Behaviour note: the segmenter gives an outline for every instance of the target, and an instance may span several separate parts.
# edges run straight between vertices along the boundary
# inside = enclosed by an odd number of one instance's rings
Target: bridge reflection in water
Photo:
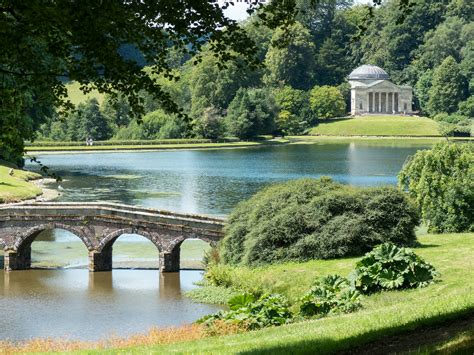
[[[37,236],[43,231],[57,228],[66,230],[79,237],[88,249],[90,271],[110,271],[112,267],[112,250],[114,242],[123,234],[139,234],[150,240],[159,250],[160,272],[175,272],[180,270],[180,245],[187,239],[200,239],[214,246],[223,236],[224,220],[207,216],[183,214],[125,205],[108,203],[20,203],[0,206],[0,245],[4,250],[4,267],[6,271],[17,270],[24,270],[31,267],[31,245]]]

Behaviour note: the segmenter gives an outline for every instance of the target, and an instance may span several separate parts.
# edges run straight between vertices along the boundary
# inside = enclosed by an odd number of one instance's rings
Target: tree
[[[471,95],[468,99],[464,101],[459,103],[458,108],[458,114],[468,117],[471,119],[474,119],[474,95]]]
[[[427,70],[420,76],[414,88],[415,97],[417,98],[420,109],[424,112],[428,112],[429,91],[432,85],[433,71],[431,70]]]
[[[108,140],[112,135],[112,130],[108,121],[101,111],[97,99],[93,98],[85,102],[78,105],[77,111],[74,112],[65,119],[65,126],[69,140],[74,141],[84,141],[90,138],[94,140]]]
[[[326,38],[330,36],[338,10],[347,9],[352,5],[352,0],[319,0],[316,7],[313,0],[297,0],[296,2],[297,6],[300,10],[296,16],[297,21],[298,21],[309,30],[314,42],[323,43]]]
[[[303,27],[300,23],[296,22],[287,30],[280,28],[275,31],[272,37],[272,45],[266,54],[265,63],[267,70],[263,80],[268,84],[274,86],[285,85],[289,85],[297,89],[309,89],[313,84],[315,61],[315,48],[310,35],[307,29]]]
[[[418,0],[414,1],[393,0],[385,1],[379,9],[374,12],[374,16],[368,26],[366,34],[362,36],[359,50],[363,63],[372,63],[380,66],[386,70],[395,82],[409,82],[414,85],[417,78],[412,76],[407,70],[417,54],[417,50],[424,41],[427,32],[436,28],[445,18],[447,1],[441,0]],[[404,8],[402,4],[409,5],[409,9]],[[423,67],[420,73],[427,69]]]
[[[238,56],[251,66],[258,65],[255,45],[238,23],[224,16],[222,9],[213,2],[190,0],[180,1],[170,6],[168,2],[158,1],[73,1],[60,0],[49,2],[23,2],[13,1],[3,2],[0,8],[0,42],[2,46],[0,53],[0,71],[2,78],[0,85],[0,107],[2,130],[0,137],[0,158],[21,161],[24,139],[34,139],[35,131],[47,116],[43,111],[56,107],[71,109],[65,86],[67,80],[77,81],[85,91],[95,88],[114,97],[119,92],[126,97],[133,111],[138,117],[144,113],[140,91],[145,90],[161,102],[162,107],[171,112],[180,113],[180,109],[142,67],[143,62],[122,55],[124,45],[132,45],[142,54],[145,62],[151,64],[152,72],[169,78],[173,76],[172,65],[168,59],[167,52],[169,48],[179,48],[182,52],[194,55],[207,43],[221,64]],[[267,13],[268,22],[262,15],[262,22],[273,28],[290,21],[293,16],[294,4],[278,1],[260,12]]]
[[[474,158],[474,147],[470,144],[441,143],[436,145],[432,150],[420,150],[406,162],[399,175],[399,184],[401,188],[407,189],[410,195],[416,202],[421,211],[422,219],[431,232],[441,233],[456,232],[474,232],[474,212],[472,207],[474,203],[474,167],[472,163]]]
[[[191,68],[186,79],[189,85],[191,94],[191,114],[194,118],[200,116],[206,108],[211,107],[221,110],[226,109],[234,97],[239,88],[254,85],[258,82],[258,74],[247,66],[245,66],[243,60],[239,59],[228,62],[225,68],[219,67],[218,60],[211,51],[205,51],[200,54],[200,62]]]
[[[226,122],[229,134],[241,138],[250,138],[262,134],[267,134],[272,133],[275,127],[275,121],[278,110],[277,106],[271,94],[267,90],[261,89],[241,89],[238,90],[236,95],[229,106],[227,113]]]
[[[219,111],[212,107],[206,108],[201,116],[195,119],[193,126],[194,133],[197,137],[204,138],[215,139],[221,137],[224,131],[223,119],[219,113]]]
[[[277,128],[285,134],[302,134],[307,130],[312,122],[312,116],[309,104],[309,97],[308,93],[302,90],[293,89],[291,86],[286,86],[279,88],[275,88],[273,92],[276,103],[280,110],[277,121]]]
[[[336,87],[326,86],[316,86],[311,90],[310,95],[310,102],[311,108],[317,118],[324,119],[336,117],[340,117],[345,115],[345,110],[346,106],[345,101],[340,91]]]
[[[428,112],[433,116],[441,112],[451,113],[456,112],[458,108],[458,104],[466,98],[467,84],[465,79],[461,73],[458,65],[455,59],[450,56],[445,59],[434,71],[433,76],[432,85],[429,91],[429,99],[427,105]]]
[[[421,64],[426,68],[433,68],[441,64],[446,57],[451,56],[459,61],[461,56],[460,52],[464,43],[461,37],[462,34],[465,29],[465,22],[461,19],[457,17],[449,17],[435,29],[427,33],[425,37],[425,42],[418,50],[420,57]]]
[[[131,122],[132,118],[132,114],[130,106],[127,100],[123,95],[119,95],[116,100],[112,100],[108,95],[103,104],[103,113],[107,118],[115,127],[120,128],[126,126]]]

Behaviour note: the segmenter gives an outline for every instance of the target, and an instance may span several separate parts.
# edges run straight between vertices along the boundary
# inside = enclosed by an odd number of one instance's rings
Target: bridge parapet
[[[78,236],[88,248],[90,256],[90,271],[108,270],[112,269],[112,245],[121,234],[140,234],[152,241],[160,251],[160,271],[179,271],[179,247],[184,240],[191,238],[198,238],[213,244],[217,243],[223,236],[224,219],[198,215],[186,214],[104,202],[96,203],[65,202],[61,203],[53,202],[41,202],[0,205],[0,245],[5,249],[5,269],[24,269],[29,267],[31,262],[31,243],[42,230],[58,228],[67,230]]]

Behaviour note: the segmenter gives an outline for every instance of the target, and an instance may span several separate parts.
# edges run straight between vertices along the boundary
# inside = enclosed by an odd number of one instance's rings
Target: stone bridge
[[[184,214],[111,203],[49,203],[24,203],[4,205],[0,205],[0,245],[4,250],[4,264],[5,270],[23,270],[31,267],[31,244],[41,231],[55,229],[64,229],[78,236],[86,246],[89,253],[89,271],[108,271],[112,269],[112,249],[115,241],[121,234],[139,234],[150,240],[159,249],[160,272],[175,272],[180,270],[180,246],[184,240],[191,238],[198,238],[214,246],[223,236],[224,220],[205,216]]]

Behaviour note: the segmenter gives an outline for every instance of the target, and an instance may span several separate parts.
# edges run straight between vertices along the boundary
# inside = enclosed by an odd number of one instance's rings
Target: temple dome
[[[388,74],[381,68],[377,66],[368,64],[369,65],[364,65],[360,66],[351,72],[349,76],[349,80],[389,80],[390,78]]]

